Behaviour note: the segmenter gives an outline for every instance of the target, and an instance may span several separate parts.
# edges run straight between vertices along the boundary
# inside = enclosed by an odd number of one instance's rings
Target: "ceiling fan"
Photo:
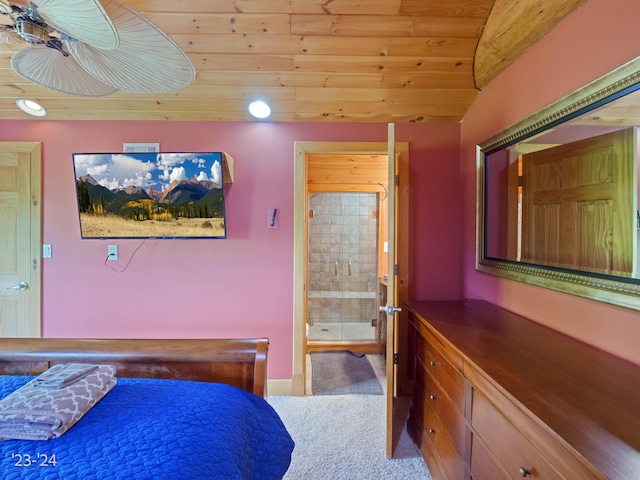
[[[0,43],[27,45],[23,49],[16,52],[11,59],[11,67],[27,80],[51,89],[68,94],[95,97],[109,95],[120,90],[144,93],[162,93],[182,89],[195,79],[195,70],[190,60],[178,45],[155,25],[138,12],[116,0],[0,0],[0,27]]]

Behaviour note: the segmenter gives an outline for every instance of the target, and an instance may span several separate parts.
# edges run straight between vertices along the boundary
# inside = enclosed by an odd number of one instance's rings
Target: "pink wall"
[[[270,340],[269,378],[287,379],[292,377],[293,165],[294,141],[387,141],[387,124],[302,124],[195,122],[155,122],[0,120],[0,141],[40,141],[43,145],[43,242],[52,244],[53,257],[43,262],[43,335],[49,337],[103,337],[164,338],[268,336]],[[71,153],[121,151],[123,142],[160,142],[162,151],[194,150],[224,150],[235,158],[235,183],[227,190],[227,240],[149,240],[139,249],[125,272],[117,273],[104,266],[108,241],[80,239]],[[459,181],[458,162],[459,124],[405,124],[396,126],[396,141],[410,141],[411,197],[411,264],[429,267],[411,272],[412,297],[459,297],[461,290],[461,262],[459,258]],[[118,242],[120,260],[108,264],[122,269],[140,242],[129,240]],[[266,229],[266,215],[269,208],[279,208],[278,229]]]
[[[466,297],[485,299],[636,363],[640,364],[640,351],[637,342],[640,337],[640,313],[476,272],[475,267],[475,213],[476,145],[508,126],[628,61],[640,54],[640,29],[636,28],[640,15],[640,2],[633,0],[589,0],[494,80],[483,90],[462,123],[461,132],[461,169],[463,200],[462,212],[463,218],[464,293]]]

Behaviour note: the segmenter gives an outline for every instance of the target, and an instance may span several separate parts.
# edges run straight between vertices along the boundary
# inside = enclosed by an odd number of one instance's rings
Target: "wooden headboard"
[[[45,338],[2,338],[0,342],[0,375],[38,375],[54,364],[71,362],[108,364],[116,366],[118,377],[135,377],[191,380],[229,384],[263,397],[266,387],[268,339],[67,339]]]

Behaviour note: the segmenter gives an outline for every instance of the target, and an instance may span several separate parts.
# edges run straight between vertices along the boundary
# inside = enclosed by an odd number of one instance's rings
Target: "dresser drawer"
[[[444,391],[446,391],[453,404],[462,413],[464,413],[464,401],[465,395],[464,391],[465,385],[465,380],[460,371],[449,362],[432,344],[427,342],[424,338],[418,337],[416,342],[417,346],[416,354],[419,361],[417,363],[422,363],[423,367],[436,381]]]
[[[416,369],[416,391],[421,397],[416,400],[428,404],[443,425],[451,438],[454,445],[460,454],[464,454],[465,448],[465,422],[463,414],[453,403],[446,392],[442,388],[426,370],[424,366],[421,362],[417,362]]]
[[[493,455],[504,469],[509,477],[518,478],[526,473],[526,478],[538,478],[548,480],[554,480],[563,478],[522,435],[496,409],[487,398],[475,388],[473,392],[471,422],[473,430],[482,440]],[[471,464],[477,467],[481,463],[486,466],[486,462],[481,459],[475,459],[472,451]],[[524,469],[522,474],[520,469]]]
[[[415,418],[410,416],[407,426],[407,430],[414,442],[418,445],[419,449],[431,475],[432,479],[437,480],[451,480],[434,448],[429,439],[424,436],[420,428],[415,423]]]
[[[413,402],[411,414],[420,429],[422,430],[424,439],[430,444],[437,454],[441,463],[451,479],[454,480],[465,478],[465,463],[462,456],[458,452],[452,442],[446,430],[433,411],[425,402]]]
[[[477,435],[472,434],[471,443],[471,466],[472,476],[474,480],[497,480],[508,479],[510,478],[502,468],[495,460]]]
[[[462,357],[459,352],[451,348],[450,344],[444,342],[434,334],[424,321],[422,321],[410,312],[409,314],[410,320],[416,328],[419,335],[428,344],[451,364],[457,371],[462,372],[463,368],[463,362]]]

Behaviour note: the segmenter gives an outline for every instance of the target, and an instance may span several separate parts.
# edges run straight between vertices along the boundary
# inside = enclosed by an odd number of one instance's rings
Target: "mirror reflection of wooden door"
[[[41,273],[40,236],[40,190],[41,148],[39,143],[0,142],[0,229],[1,233],[0,238],[0,337],[39,337],[41,333],[40,292]]]
[[[636,225],[637,200],[636,193],[637,135],[634,127],[523,155],[522,169],[523,201],[522,236],[522,262],[624,276],[635,276],[637,248]]]

